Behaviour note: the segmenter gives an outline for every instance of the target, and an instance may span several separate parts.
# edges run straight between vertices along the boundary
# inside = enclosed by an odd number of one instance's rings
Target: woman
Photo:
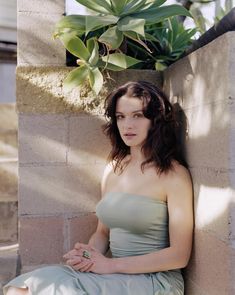
[[[185,163],[180,154],[175,131],[176,124],[172,106],[163,92],[155,86],[147,82],[141,81],[127,83],[111,93],[106,99],[106,115],[109,120],[103,129],[112,142],[112,150],[110,155],[111,163],[106,168],[102,183],[102,199],[97,206],[96,213],[99,219],[97,230],[90,239],[88,245],[77,243],[74,248],[64,256],[65,265],[53,266],[48,266],[20,276],[13,280],[4,288],[7,295],[32,294],[42,295],[47,294],[88,294],[95,295],[102,294],[123,295],[127,294],[144,295],[182,295],[184,291],[184,284],[180,269],[187,265],[191,251],[193,226],[192,187],[190,176]],[[112,257],[105,256],[109,247],[112,253]]]

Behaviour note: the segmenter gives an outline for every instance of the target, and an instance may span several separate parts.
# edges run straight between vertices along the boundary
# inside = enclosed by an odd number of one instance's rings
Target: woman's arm
[[[88,243],[89,246],[93,247],[99,251],[101,253],[105,255],[108,250],[109,246],[109,229],[103,224],[99,221],[98,220],[98,224],[96,232],[92,235]],[[76,244],[75,247],[76,249]]]

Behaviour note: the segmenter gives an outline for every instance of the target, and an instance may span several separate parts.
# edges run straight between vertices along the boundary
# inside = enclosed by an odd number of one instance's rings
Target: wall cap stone
[[[18,66],[16,72],[17,94],[17,110],[19,113],[32,114],[64,114],[79,113],[83,112],[88,113],[99,114],[103,114],[103,104],[106,96],[113,88],[124,83],[129,79],[125,78],[130,76],[132,81],[143,80],[149,81],[158,85],[162,85],[162,78],[161,73],[153,70],[127,70],[119,72],[113,72],[106,76],[104,86],[99,95],[95,95],[90,89],[88,83],[84,83],[81,87],[74,88],[72,91],[65,92],[63,88],[63,81],[68,73],[73,69],[72,67],[58,66],[40,66],[36,67],[28,66]]]

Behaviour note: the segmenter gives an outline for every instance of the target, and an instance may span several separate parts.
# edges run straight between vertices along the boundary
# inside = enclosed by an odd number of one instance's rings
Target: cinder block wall
[[[177,62],[164,72],[165,88],[174,103],[179,103],[187,118],[188,138],[186,144],[186,151],[194,183],[195,215],[195,235],[193,255],[189,266],[186,271],[186,295],[220,295],[235,294],[235,285],[234,281],[235,275],[235,212],[234,208],[235,194],[235,103],[235,32],[229,32],[209,44]]]

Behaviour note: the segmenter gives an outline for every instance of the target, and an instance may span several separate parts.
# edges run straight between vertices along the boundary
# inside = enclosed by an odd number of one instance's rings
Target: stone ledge
[[[114,85],[121,85],[128,81],[127,77],[131,77],[131,80],[135,81],[140,80],[147,80],[158,85],[162,85],[161,73],[152,70],[128,70],[120,72],[114,72],[110,73],[111,79],[105,78],[105,83],[100,95],[96,96],[90,89],[87,83],[66,93],[63,89],[63,81],[66,77],[66,75],[74,68],[59,66],[41,66],[36,67],[28,66],[22,67],[18,66],[16,74],[17,84],[17,109],[19,113],[32,114],[67,114],[85,112],[85,113],[102,114],[103,112],[103,102],[108,92],[113,89]]]

